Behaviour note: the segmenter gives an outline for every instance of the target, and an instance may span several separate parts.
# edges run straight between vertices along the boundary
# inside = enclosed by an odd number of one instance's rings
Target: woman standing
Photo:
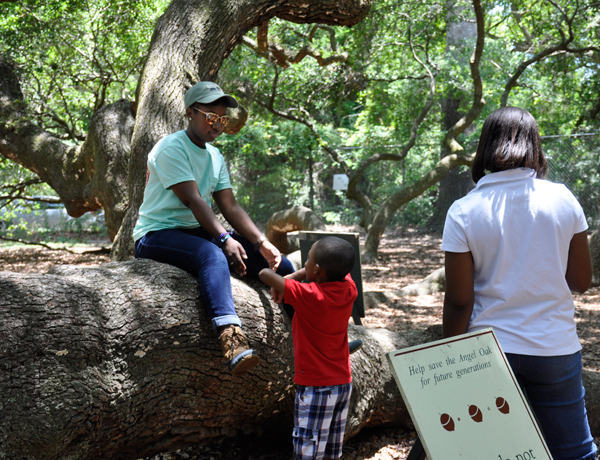
[[[543,180],[547,167],[536,121],[527,111],[513,107],[504,107],[492,113],[485,121],[472,170],[476,188],[451,206],[446,219],[442,244],[445,254],[446,288],[443,316],[443,328],[445,337],[492,327],[523,390],[530,402],[554,459],[596,459],[597,450],[590,432],[585,406],[580,346],[574,319],[574,305],[571,290],[583,294],[591,285],[592,267],[586,231],[587,223],[581,206],[566,186]]]

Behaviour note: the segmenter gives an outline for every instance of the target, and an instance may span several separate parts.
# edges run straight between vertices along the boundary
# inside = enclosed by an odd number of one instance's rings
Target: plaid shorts
[[[325,458],[341,458],[343,439],[352,388],[352,383],[347,384],[321,387],[297,385],[295,403],[295,422],[293,434],[294,460],[319,460]]]

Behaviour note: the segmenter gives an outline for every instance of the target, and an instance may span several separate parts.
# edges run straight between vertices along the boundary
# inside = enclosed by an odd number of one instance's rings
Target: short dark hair
[[[318,240],[314,245],[314,253],[315,263],[319,265],[325,271],[328,281],[342,281],[353,268],[355,263],[355,252],[351,244],[347,241],[341,238],[332,236],[328,236]]]
[[[496,110],[485,119],[472,168],[472,178],[477,183],[488,171],[492,173],[507,170],[521,168],[530,168],[536,170],[536,178],[544,178],[547,171],[547,161],[542,151],[538,125],[535,119],[528,111],[515,107],[507,106]]]

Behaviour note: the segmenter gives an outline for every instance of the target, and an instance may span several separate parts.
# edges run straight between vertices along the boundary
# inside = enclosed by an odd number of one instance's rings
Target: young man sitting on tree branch
[[[226,113],[228,107],[236,108],[239,104],[232,96],[225,94],[218,85],[212,82],[199,82],[185,93],[185,114],[188,121],[187,129],[171,134],[157,143],[148,156],[147,184],[134,233],[136,258],[146,258],[173,265],[187,271],[198,278],[206,310],[218,335],[227,365],[234,375],[241,375],[259,363],[259,357],[249,346],[241,330],[241,322],[235,309],[230,280],[230,268],[241,276],[248,274],[257,278],[261,269],[269,267],[284,276],[293,272],[293,266],[259,230],[235,199],[223,156],[211,143],[220,135],[230,120]],[[222,214],[235,230],[226,230],[212,211],[210,204],[211,194]]]

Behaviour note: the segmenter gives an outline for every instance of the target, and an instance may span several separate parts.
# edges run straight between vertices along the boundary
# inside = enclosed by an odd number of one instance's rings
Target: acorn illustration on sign
[[[451,416],[447,415],[449,414],[444,413],[443,415],[442,413],[440,420],[443,427],[448,431],[454,431],[455,427],[454,421]]]
[[[474,421],[480,423],[478,422],[482,422],[482,413],[479,408],[475,405],[470,405],[469,408],[469,414]]]
[[[496,399],[496,405],[499,411],[504,414],[508,414],[509,412],[509,406],[507,402],[504,398],[500,397],[499,397],[497,398]]]

